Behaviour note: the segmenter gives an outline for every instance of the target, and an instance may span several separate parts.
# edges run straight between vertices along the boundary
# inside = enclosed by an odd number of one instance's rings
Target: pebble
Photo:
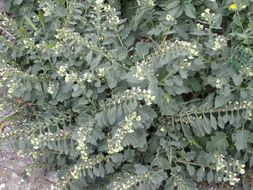
[[[4,190],[5,186],[5,183],[1,184],[0,185],[0,190]]]

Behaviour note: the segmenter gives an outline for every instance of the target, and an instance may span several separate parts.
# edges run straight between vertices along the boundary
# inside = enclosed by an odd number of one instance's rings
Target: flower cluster
[[[177,56],[185,56],[189,59],[191,60],[195,57],[199,55],[199,52],[196,45],[189,42],[176,40],[175,42],[171,43],[165,42],[165,46],[162,50],[161,48],[161,52],[180,52],[180,55]],[[183,55],[182,52],[185,52]]]
[[[131,89],[127,90],[123,93],[117,94],[118,95],[113,95],[113,97],[103,102],[102,100],[100,103],[103,107],[104,106],[112,104],[117,105],[115,104],[120,104],[126,101],[135,99],[140,100],[144,100],[147,106],[148,104],[149,106],[153,104],[155,100],[155,96],[153,95],[152,94],[151,90],[142,89],[139,87],[134,87]]]
[[[208,8],[209,9],[205,9],[205,10],[202,14],[201,12],[201,16],[204,20],[208,21],[212,21],[215,15],[214,13],[210,13],[210,9]]]
[[[220,79],[216,79],[215,85],[217,89],[221,89],[224,85],[222,81]]]
[[[137,97],[137,99],[144,99],[145,103],[150,106],[151,105],[153,104],[155,100],[155,96],[153,96],[151,90],[142,89],[139,87],[135,88],[134,86],[131,91],[126,90],[128,91],[126,92],[130,92],[130,95],[131,93],[133,97]]]
[[[116,9],[111,7],[110,5],[106,5],[105,7],[104,5],[104,11],[108,13],[109,13],[109,17],[108,15],[107,18],[106,18],[109,25],[107,26],[111,29],[115,29],[113,28],[116,27],[121,23],[121,21],[118,15],[117,14]]]
[[[66,83],[73,83],[78,80],[78,75],[76,73],[72,72],[68,73],[66,73],[65,80]]]
[[[245,115],[244,118],[248,120],[253,120],[253,115],[252,110],[247,110]]]
[[[90,40],[86,39],[80,35],[81,34],[70,29],[64,28],[61,29],[58,29],[57,32],[58,32],[56,36],[55,34],[56,39],[62,40],[64,43],[68,44],[69,42],[70,41],[74,43],[74,41],[76,45],[82,45],[99,53],[111,61],[112,61],[113,58],[111,54],[109,54],[105,47],[98,47],[96,43],[95,43]]]
[[[81,175],[83,170],[90,169],[92,169],[95,165],[99,164],[104,160],[104,156],[100,155],[98,155],[94,157],[89,159],[84,162],[81,162],[73,166],[66,175],[61,177],[60,179],[61,180],[56,183],[57,189],[62,189],[68,185],[68,184],[72,179],[76,180],[80,178]]]
[[[85,161],[89,160],[88,159],[88,151],[87,153],[88,148],[86,140],[87,140],[87,136],[89,135],[92,130],[92,128],[88,128],[80,127],[77,132],[78,136],[77,142],[78,144],[76,149],[80,151],[81,159]]]
[[[242,73],[246,75],[246,76],[253,77],[253,67],[252,66],[248,66],[242,65],[240,67],[240,73]]]
[[[32,38],[26,38],[28,39],[24,39],[23,42],[25,48],[30,49],[28,48],[32,49],[34,47],[35,43],[34,39]]]
[[[111,190],[126,190],[130,189],[135,185],[142,182],[142,181],[146,181],[149,177],[149,173],[146,173],[142,175],[132,175],[128,173],[124,173],[123,176],[118,176],[114,182],[112,184]]]
[[[57,55],[61,52],[64,47],[64,43],[63,45],[62,43],[57,41],[55,45],[53,45],[55,46],[51,48],[51,49],[55,55]]]
[[[68,66],[66,65],[62,65],[58,67],[60,68],[57,70],[57,74],[62,77],[64,77],[67,73]]]
[[[56,91],[56,87],[54,83],[50,82],[47,90],[50,95],[51,93],[51,95],[55,93]]]
[[[33,146],[33,147],[35,150],[40,149],[40,148],[43,144],[44,143],[46,142],[59,140],[69,138],[71,137],[71,132],[61,131],[58,133],[54,133],[46,132],[45,134],[41,134],[31,139],[31,143]]]
[[[94,2],[98,5],[102,4],[104,1],[105,0],[97,0]]]
[[[55,11],[56,3],[55,3],[52,1],[37,1],[40,3],[40,7],[41,7],[44,13],[44,16],[49,16],[53,15]]]
[[[190,67],[191,65],[191,61],[188,59],[184,59],[182,63],[180,65],[180,69],[186,69]]]
[[[111,154],[119,152],[124,149],[122,142],[127,135],[133,133],[134,131],[134,123],[140,121],[141,121],[141,116],[136,112],[134,112],[125,117],[125,124],[119,128],[117,130],[115,134],[112,139],[109,140],[108,145],[108,153]]]
[[[174,17],[168,14],[166,16],[166,21],[169,23],[173,22],[175,19]]]
[[[241,164],[238,160],[231,158],[231,160],[229,161],[225,160],[225,156],[223,155],[217,155],[216,153],[215,157],[216,165],[216,170],[217,172],[221,171],[224,173],[224,177],[222,179],[221,177],[217,180],[221,181],[225,181],[224,182],[228,181],[230,185],[234,185],[240,181],[240,178],[237,176],[240,174],[245,174],[245,164]]]
[[[93,75],[90,73],[86,72],[85,74],[84,72],[82,79],[84,81],[88,81],[86,82],[91,83],[94,79],[94,75]]]
[[[137,0],[138,5],[141,6],[147,6],[147,5],[151,7],[155,6],[154,0]]]
[[[35,159],[37,159],[41,156],[43,156],[43,154],[40,150],[36,150],[38,151],[34,151],[32,154],[32,157]]]
[[[101,80],[102,79],[105,77],[105,68],[102,67],[98,69],[97,74]]]
[[[221,49],[227,46],[227,42],[225,38],[226,37],[221,36],[217,36],[214,38],[212,50],[216,51]]]
[[[245,101],[240,102],[236,101],[237,102],[232,103],[234,102],[229,102],[229,106],[228,104],[224,109],[231,110],[236,110],[249,109],[253,109],[253,102]]]
[[[141,61],[143,62],[137,62],[136,66],[134,68],[134,72],[133,76],[137,79],[142,81],[143,80],[145,79],[145,70],[149,67],[149,63],[145,61]]]
[[[197,23],[196,26],[197,31],[203,31],[204,27],[204,25],[203,24]]]

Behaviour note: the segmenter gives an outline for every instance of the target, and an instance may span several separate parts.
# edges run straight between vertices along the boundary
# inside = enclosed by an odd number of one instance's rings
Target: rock
[[[4,12],[4,1],[2,0],[0,0],[0,12]]]
[[[6,184],[6,189],[11,190],[19,190],[23,189],[20,187],[24,184],[21,184],[21,181],[25,182],[24,181],[20,176],[19,176],[15,173],[13,172],[10,177]]]
[[[59,182],[58,181],[57,173],[52,171],[53,172],[49,172],[47,176],[48,180],[53,183]]]
[[[5,184],[5,183],[1,184],[0,185],[0,190],[4,190],[6,185]]]
[[[27,178],[24,173],[26,168],[33,162],[31,157],[28,156],[24,158],[21,158],[13,153],[12,151],[0,151],[0,190],[49,190],[53,182],[49,182],[49,177],[51,181],[56,181],[57,177],[56,172],[51,172],[49,176],[44,176],[44,173],[40,170],[33,172],[32,176],[31,176]]]

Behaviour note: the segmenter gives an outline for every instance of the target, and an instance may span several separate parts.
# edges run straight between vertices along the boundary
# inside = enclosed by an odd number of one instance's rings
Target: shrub
[[[60,181],[55,185],[57,189],[178,189],[197,189],[203,186],[210,186],[220,184],[249,188],[248,180],[251,176],[249,168],[253,165],[252,146],[252,86],[253,82],[252,53],[252,23],[251,14],[253,6],[250,0],[232,2],[219,0],[215,1],[176,0],[160,1],[151,0],[107,1],[100,0],[72,1],[58,0],[54,1],[12,0],[6,2],[8,12],[15,14],[13,19],[3,14],[1,16],[2,33],[0,46],[2,61],[15,69],[6,81],[9,85],[9,95],[20,99],[18,105],[27,116],[27,122],[16,130],[0,134],[0,139],[13,144],[24,154],[32,153],[37,162],[27,169],[29,174],[34,169],[57,170]]]

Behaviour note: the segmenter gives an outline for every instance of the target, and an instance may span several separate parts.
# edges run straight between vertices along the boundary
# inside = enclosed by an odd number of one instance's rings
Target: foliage
[[[6,4],[9,12],[14,14],[14,20],[2,13],[1,19],[0,53],[1,61],[14,69],[5,80],[9,86],[9,95],[20,100],[18,105],[27,118],[27,123],[13,131],[0,134],[0,139],[13,144],[25,154],[32,153],[39,165],[33,165],[28,170],[30,175],[33,169],[57,170],[59,179],[55,189],[183,189],[198,189],[201,184],[215,185],[224,184],[247,189],[248,185],[247,180],[251,175],[249,168],[253,165],[252,142],[253,77],[252,52],[252,13],[253,5],[250,0],[231,1],[227,0],[206,1],[188,0],[132,0],[126,1],[106,0],[70,0],[41,1],[29,0],[7,0]]]

